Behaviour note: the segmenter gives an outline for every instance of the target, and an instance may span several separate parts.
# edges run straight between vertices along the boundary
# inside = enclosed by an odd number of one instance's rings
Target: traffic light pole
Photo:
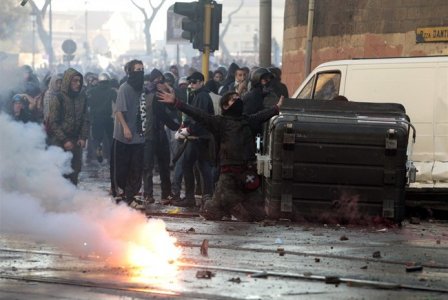
[[[204,34],[203,38],[204,44],[204,48],[202,56],[202,72],[206,81],[208,80],[209,68],[210,51],[211,29],[211,16],[212,6],[210,2],[207,2],[204,7],[204,31],[203,29]]]

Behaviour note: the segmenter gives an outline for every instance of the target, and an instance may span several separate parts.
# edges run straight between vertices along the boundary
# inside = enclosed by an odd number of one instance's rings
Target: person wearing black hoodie
[[[236,63],[231,63],[228,70],[226,79],[223,81],[219,90],[219,94],[222,95],[223,95],[230,90],[230,85],[234,83],[235,81],[235,74],[239,67]]]
[[[145,205],[156,202],[153,196],[153,176],[154,162],[156,157],[158,162],[161,184],[161,203],[168,203],[172,200],[171,191],[170,168],[170,150],[167,135],[164,129],[165,125],[172,130],[176,130],[180,127],[168,114],[166,105],[159,102],[156,93],[157,89],[166,89],[165,82],[165,78],[161,71],[157,69],[153,69],[149,75],[149,83],[145,86],[146,100],[146,114],[147,112],[146,123],[143,168],[144,197]]]
[[[225,216],[232,215],[243,221],[260,221],[265,217],[264,202],[259,189],[259,179],[256,173],[256,154],[254,139],[254,134],[261,123],[265,122],[278,113],[283,101],[283,96],[279,99],[276,105],[251,115],[243,115],[243,103],[238,93],[234,92],[228,92],[221,98],[220,103],[222,114],[213,116],[182,102],[177,100],[174,93],[160,91],[158,95],[164,103],[174,104],[176,108],[194,119],[210,131],[213,135],[217,144],[220,170],[220,176],[212,199],[203,203],[202,216],[209,220],[220,220]]]
[[[112,144],[113,128],[114,128],[112,114],[112,103],[116,101],[117,93],[112,87],[110,82],[111,76],[107,73],[100,73],[98,77],[99,80],[97,85],[91,88],[87,99],[90,113],[92,142],[92,148],[96,150],[97,159],[100,164],[103,160],[103,154],[108,159],[110,159],[110,149]],[[103,147],[103,142],[105,142],[108,147]]]

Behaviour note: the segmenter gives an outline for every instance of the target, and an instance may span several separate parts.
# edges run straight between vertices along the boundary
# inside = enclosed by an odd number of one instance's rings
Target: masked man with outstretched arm
[[[238,220],[249,221],[258,221],[265,218],[265,213],[263,199],[259,187],[259,180],[256,171],[256,150],[254,133],[261,124],[279,113],[279,109],[283,103],[283,97],[281,97],[276,105],[251,115],[243,115],[243,103],[238,93],[234,92],[228,92],[220,98],[221,115],[210,115],[202,111],[176,99],[174,92],[159,91],[158,96],[161,102],[172,104],[178,109],[191,117],[206,128],[214,135],[217,146],[220,172],[219,179],[212,199],[204,203],[201,215],[208,220],[220,220],[225,216],[234,215]]]

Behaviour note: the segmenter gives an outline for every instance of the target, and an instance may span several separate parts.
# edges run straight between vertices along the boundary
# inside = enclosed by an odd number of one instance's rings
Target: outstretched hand
[[[278,108],[282,108],[281,107],[283,104],[284,100],[284,96],[282,95],[279,99],[277,104]]]
[[[167,91],[162,90],[158,90],[157,93],[157,97],[160,99],[157,101],[169,104],[171,104],[175,103],[175,95],[173,90]]]

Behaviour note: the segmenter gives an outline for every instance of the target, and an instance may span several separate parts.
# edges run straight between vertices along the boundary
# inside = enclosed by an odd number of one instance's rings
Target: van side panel
[[[434,101],[437,91],[437,66],[434,62],[430,64],[386,64],[354,65],[348,67],[345,91],[345,96],[350,100],[364,102],[396,102],[404,105],[413,125],[417,128],[418,141],[415,145],[412,158],[417,161],[434,161],[434,150],[435,148],[433,135],[434,125],[434,113],[435,108]]]
[[[332,70],[338,70],[341,74],[341,85],[339,89],[339,94],[345,96],[351,101],[368,102],[392,102],[404,104],[412,123],[417,128],[417,139],[411,157],[418,170],[416,183],[410,187],[448,188],[448,56],[434,56],[432,57],[420,57],[346,60],[327,62],[316,67],[308,77],[306,81],[321,72],[328,72]],[[300,93],[305,81],[294,94],[294,98]]]

